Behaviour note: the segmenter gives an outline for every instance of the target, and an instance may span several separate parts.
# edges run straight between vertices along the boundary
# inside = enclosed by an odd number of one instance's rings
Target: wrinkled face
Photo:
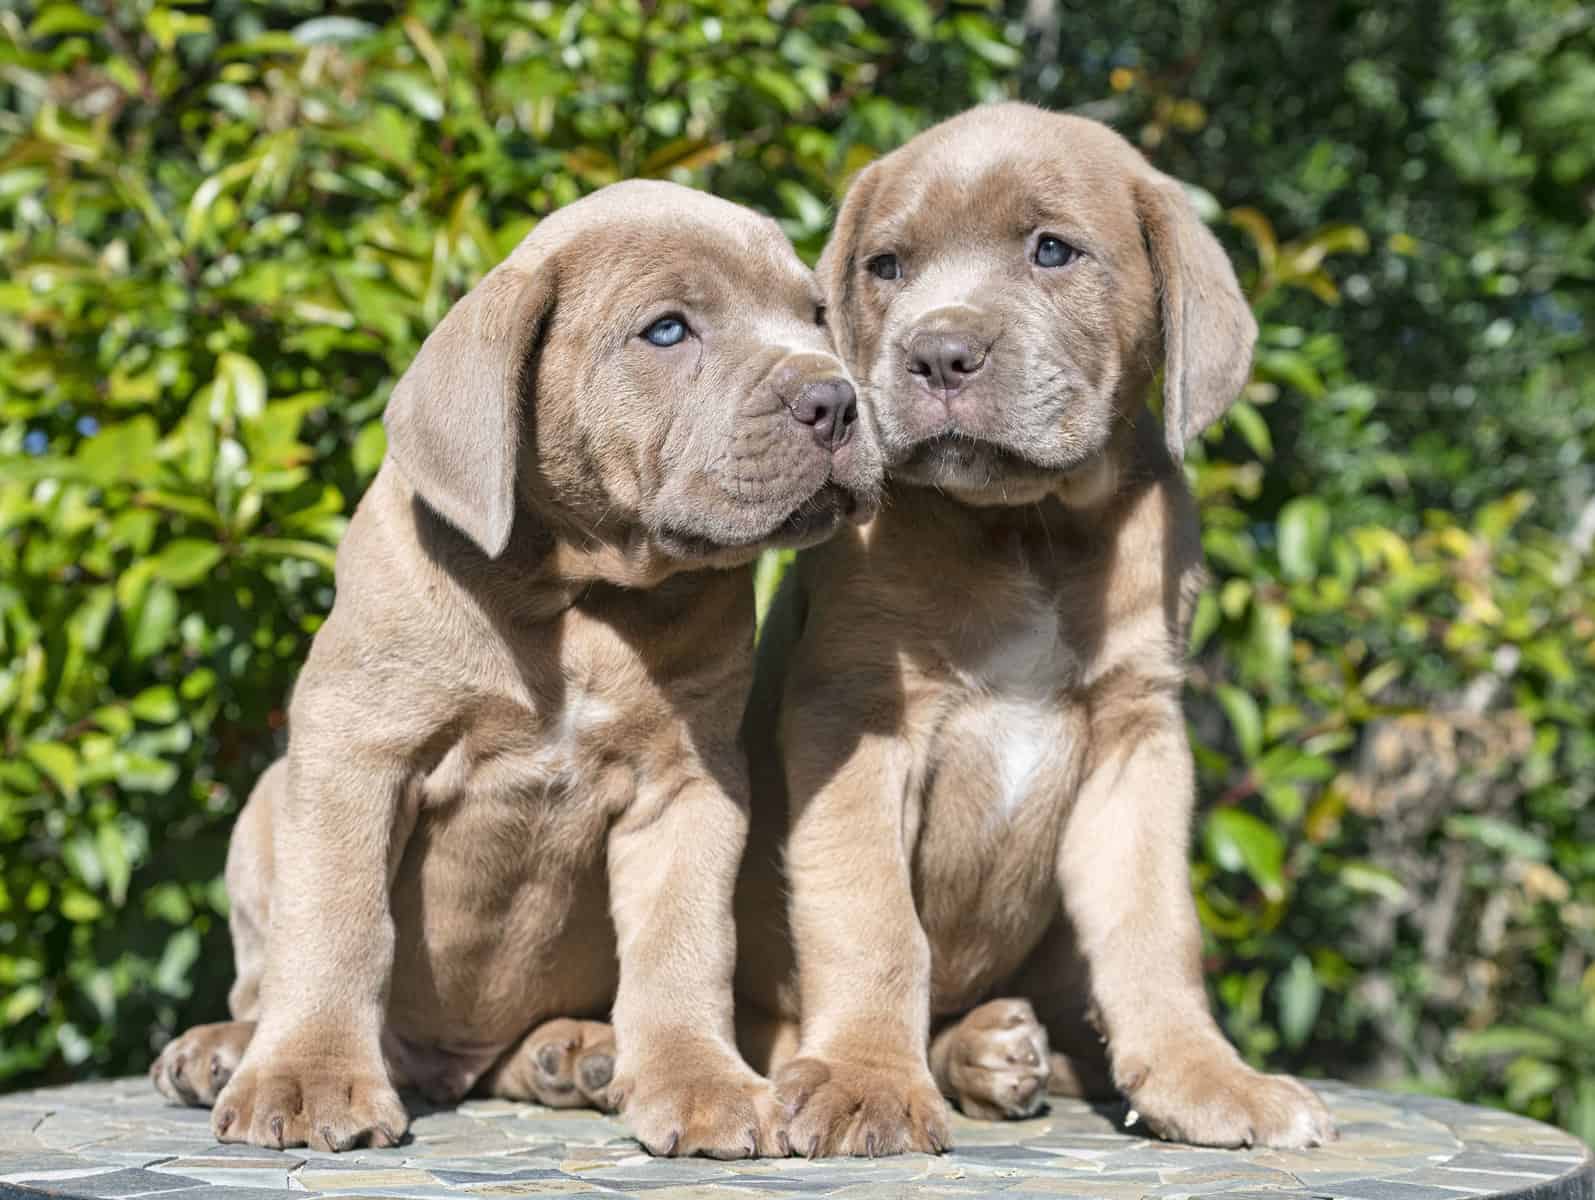
[[[1104,449],[1129,396],[1137,400],[1159,363],[1157,291],[1142,232],[1135,186],[1147,168],[1116,136],[1094,124],[1012,105],[972,112],[929,131],[867,170],[851,187],[823,266],[844,351],[874,417],[892,477],[940,489],[969,504],[1032,504]]]
[[[620,548],[630,578],[649,578],[678,569],[747,563],[765,546],[802,546],[822,540],[846,517],[868,518],[882,476],[878,445],[861,420],[852,382],[827,338],[818,285],[773,222],[730,203],[671,184],[635,181],[606,188],[550,216],[445,316],[394,391],[387,413],[390,453],[421,498],[491,555],[502,554],[519,519],[561,532],[577,544]]]
[[[853,384],[829,342],[818,284],[773,223],[716,201],[713,223],[691,211],[662,231],[656,222],[618,221],[583,241],[566,297],[565,285],[544,342],[535,380],[539,402],[532,450],[538,473],[565,505],[596,521],[632,520],[670,556],[721,563],[746,560],[766,545],[801,546],[823,539],[846,517],[867,515],[881,471],[875,441],[860,422]]]

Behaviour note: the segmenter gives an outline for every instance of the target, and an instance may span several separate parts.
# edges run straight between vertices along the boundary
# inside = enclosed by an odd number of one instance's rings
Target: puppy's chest
[[[1009,785],[998,790],[1010,802],[1026,780],[1055,751],[1073,691],[1081,679],[1086,657],[1055,596],[1033,578],[1023,577],[983,610],[967,615],[961,628],[947,639],[947,676],[942,693],[943,713],[934,750],[939,756],[962,749],[984,752],[996,777]]]
[[[941,690],[939,711],[921,763],[921,862],[925,871],[960,892],[966,879],[1004,874],[1028,890],[1032,879],[1050,878],[1052,850],[1078,760],[1082,724],[1071,698],[1080,674],[1082,658],[1055,603],[1038,588],[1022,594],[1006,615],[977,626],[953,645],[951,676]]]
[[[480,696],[473,705],[462,736],[433,773],[434,790],[467,792],[473,799],[497,799],[514,804],[541,797],[555,799],[571,793],[606,794],[634,776],[634,764],[650,746],[659,726],[659,706],[646,679],[632,679],[633,671],[622,663],[575,659],[531,676],[507,681],[508,686]]]

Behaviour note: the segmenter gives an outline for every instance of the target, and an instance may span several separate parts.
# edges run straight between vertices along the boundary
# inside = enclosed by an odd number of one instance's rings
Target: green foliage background
[[[1288,1069],[1415,1085],[1521,1109],[1595,1138],[1595,370],[1588,327],[1595,312],[1595,14],[1568,0],[1296,0],[862,4],[504,0],[323,7],[303,0],[132,1],[0,8],[0,1088],[140,1069],[173,1030],[222,1014],[229,964],[219,872],[231,818],[279,742],[287,687],[331,599],[331,550],[384,449],[377,416],[428,327],[546,211],[631,174],[673,177],[770,211],[812,258],[849,173],[926,125],[979,100],[1016,95],[1106,119],[1189,183],[1242,269],[1264,330],[1253,385],[1192,463],[1215,580],[1199,611],[1189,708],[1203,786],[1195,881],[1225,1025],[1250,1057]]]

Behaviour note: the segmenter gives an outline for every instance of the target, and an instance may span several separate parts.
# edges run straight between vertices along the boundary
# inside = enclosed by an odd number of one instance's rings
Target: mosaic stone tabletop
[[[1059,1101],[1038,1118],[1001,1124],[954,1119],[955,1150],[938,1157],[916,1155],[874,1160],[756,1160],[654,1159],[644,1154],[618,1121],[590,1113],[487,1100],[416,1115],[407,1140],[396,1148],[333,1153],[216,1144],[209,1135],[208,1111],[170,1106],[141,1078],[0,1096],[0,1197],[93,1197],[99,1200],[266,1200],[287,1191],[337,1197],[449,1198],[531,1196],[671,1198],[716,1195],[738,1200],[802,1195],[874,1198],[919,1196],[1160,1198],[1209,1197],[1244,1200],[1321,1197],[1327,1200],[1455,1200],[1508,1194],[1521,1200],[1595,1200],[1595,1170],[1589,1150],[1569,1135],[1523,1118],[1452,1102],[1325,1085],[1318,1088],[1338,1120],[1342,1137],[1330,1146],[1306,1151],[1220,1151],[1163,1143],[1123,1126],[1126,1110]]]

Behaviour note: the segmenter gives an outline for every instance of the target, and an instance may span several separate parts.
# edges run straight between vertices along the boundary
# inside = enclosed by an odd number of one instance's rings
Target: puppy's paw
[[[604,1111],[614,1111],[610,1087],[614,1070],[615,1046],[612,1027],[606,1023],[562,1018],[549,1021],[535,1029],[490,1075],[486,1089],[494,1095],[512,1099],[533,1101],[552,1107],[589,1107]]]
[[[1333,1141],[1337,1136],[1332,1118],[1320,1099],[1307,1086],[1289,1076],[1265,1075],[1248,1067],[1227,1044],[1210,1049],[1171,1053],[1118,1064],[1121,1087],[1134,1111],[1159,1137],[1222,1148],[1260,1146],[1289,1149],[1310,1147]]]
[[[861,1065],[833,1059],[799,1058],[787,1063],[774,1077],[776,1097],[781,1107],[781,1136],[791,1152],[808,1157],[843,1155],[875,1156],[909,1152],[940,1153],[951,1143],[947,1105],[923,1063],[910,1063],[894,1068]]]
[[[642,1070],[634,1079],[622,1077],[612,1084],[610,1094],[635,1137],[650,1154],[663,1157],[697,1155],[725,1159],[773,1156],[780,1152],[775,1134],[775,1104],[769,1083],[744,1067],[717,1071],[683,1072],[667,1068]]]
[[[309,1145],[313,1149],[338,1151],[365,1145],[377,1148],[395,1146],[408,1128],[408,1114],[384,1072],[341,1070],[334,1066],[281,1067],[272,1061],[240,1068],[218,1097],[213,1108],[212,1131],[219,1142],[241,1142],[272,1148]]]
[[[932,1057],[940,1087],[966,1116],[982,1119],[1022,1118],[1034,1115],[1045,1102],[1050,1071],[1048,1039],[1029,1002],[1020,998],[990,1001],[969,1013],[956,1026],[940,1035]]]
[[[221,1022],[193,1027],[168,1043],[150,1068],[150,1077],[157,1090],[171,1102],[209,1108],[234,1074],[254,1031],[254,1022]]]

